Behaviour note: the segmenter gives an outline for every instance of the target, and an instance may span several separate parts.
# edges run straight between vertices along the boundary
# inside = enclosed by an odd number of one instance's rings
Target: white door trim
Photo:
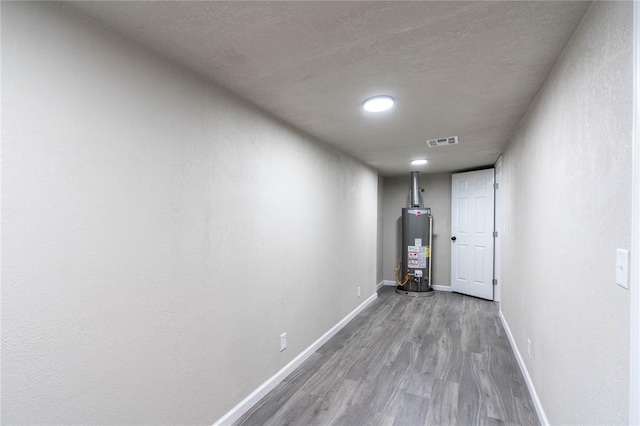
[[[501,277],[502,263],[501,250],[502,252],[502,239],[504,232],[502,217],[502,156],[501,154],[494,166],[494,177],[497,187],[494,191],[494,230],[497,231],[497,236],[494,240],[494,278],[497,283],[494,287],[494,301],[499,302],[501,301],[501,285],[502,281]]]
[[[633,6],[633,111],[632,198],[632,226],[630,260],[630,273],[631,321],[630,328],[631,332],[630,341],[630,390],[629,425],[640,425],[640,282],[640,5],[639,0],[634,0]]]

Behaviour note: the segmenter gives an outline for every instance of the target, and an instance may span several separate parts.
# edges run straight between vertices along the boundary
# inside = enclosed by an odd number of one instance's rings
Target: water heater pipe
[[[429,255],[428,262],[429,260],[428,269],[428,286],[432,288],[432,266],[433,260],[432,256],[433,252],[433,218],[430,214],[429,217]]]
[[[419,183],[418,178],[419,172],[415,171],[411,173],[412,184],[411,189],[411,206],[409,207],[420,207],[420,196]]]

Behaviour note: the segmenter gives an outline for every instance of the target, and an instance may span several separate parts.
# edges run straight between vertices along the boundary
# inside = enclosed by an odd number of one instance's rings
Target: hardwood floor
[[[535,425],[539,424],[530,396],[499,318],[498,304],[454,293],[436,292],[434,296],[425,298],[412,298],[395,294],[393,287],[382,287],[377,300],[362,312],[234,424],[239,425],[474,425]]]

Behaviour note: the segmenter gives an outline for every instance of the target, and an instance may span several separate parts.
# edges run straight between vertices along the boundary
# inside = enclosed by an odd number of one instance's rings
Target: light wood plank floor
[[[383,287],[379,292],[379,298],[362,312],[241,418],[235,425],[473,425],[480,424],[539,425],[530,396],[499,318],[498,304],[454,293],[438,292],[427,298],[412,298],[395,294],[393,287]]]

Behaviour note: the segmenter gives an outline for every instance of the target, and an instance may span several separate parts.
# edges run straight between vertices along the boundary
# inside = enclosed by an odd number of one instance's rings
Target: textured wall
[[[451,173],[431,175],[420,174],[420,186],[425,189],[422,196],[426,206],[432,209],[434,232],[433,236],[434,242],[433,254],[434,260],[432,272],[434,285],[450,285],[451,245],[450,237],[451,227]],[[407,206],[410,186],[410,174],[405,176],[390,178],[385,178],[383,188],[383,265],[383,280],[395,280],[393,271],[401,259],[401,209]]]
[[[318,144],[231,96],[54,3],[2,3],[2,163],[2,281],[2,423],[77,424],[211,424],[376,291],[377,173]],[[288,331],[288,349],[279,353],[279,334]],[[362,286],[362,298],[357,298],[356,286]]]
[[[384,247],[383,234],[384,228],[383,213],[384,203],[383,205],[384,195],[384,178],[378,175],[377,221],[378,221],[377,234],[377,257],[376,280],[377,284],[384,280],[384,263],[383,259],[384,253]]]
[[[504,216],[502,309],[527,366],[551,424],[626,424],[628,415],[629,369],[629,292],[615,284],[615,248],[630,248],[630,230],[632,107],[632,2],[595,2],[555,66],[504,155]],[[526,338],[532,340],[532,358],[527,360]]]

